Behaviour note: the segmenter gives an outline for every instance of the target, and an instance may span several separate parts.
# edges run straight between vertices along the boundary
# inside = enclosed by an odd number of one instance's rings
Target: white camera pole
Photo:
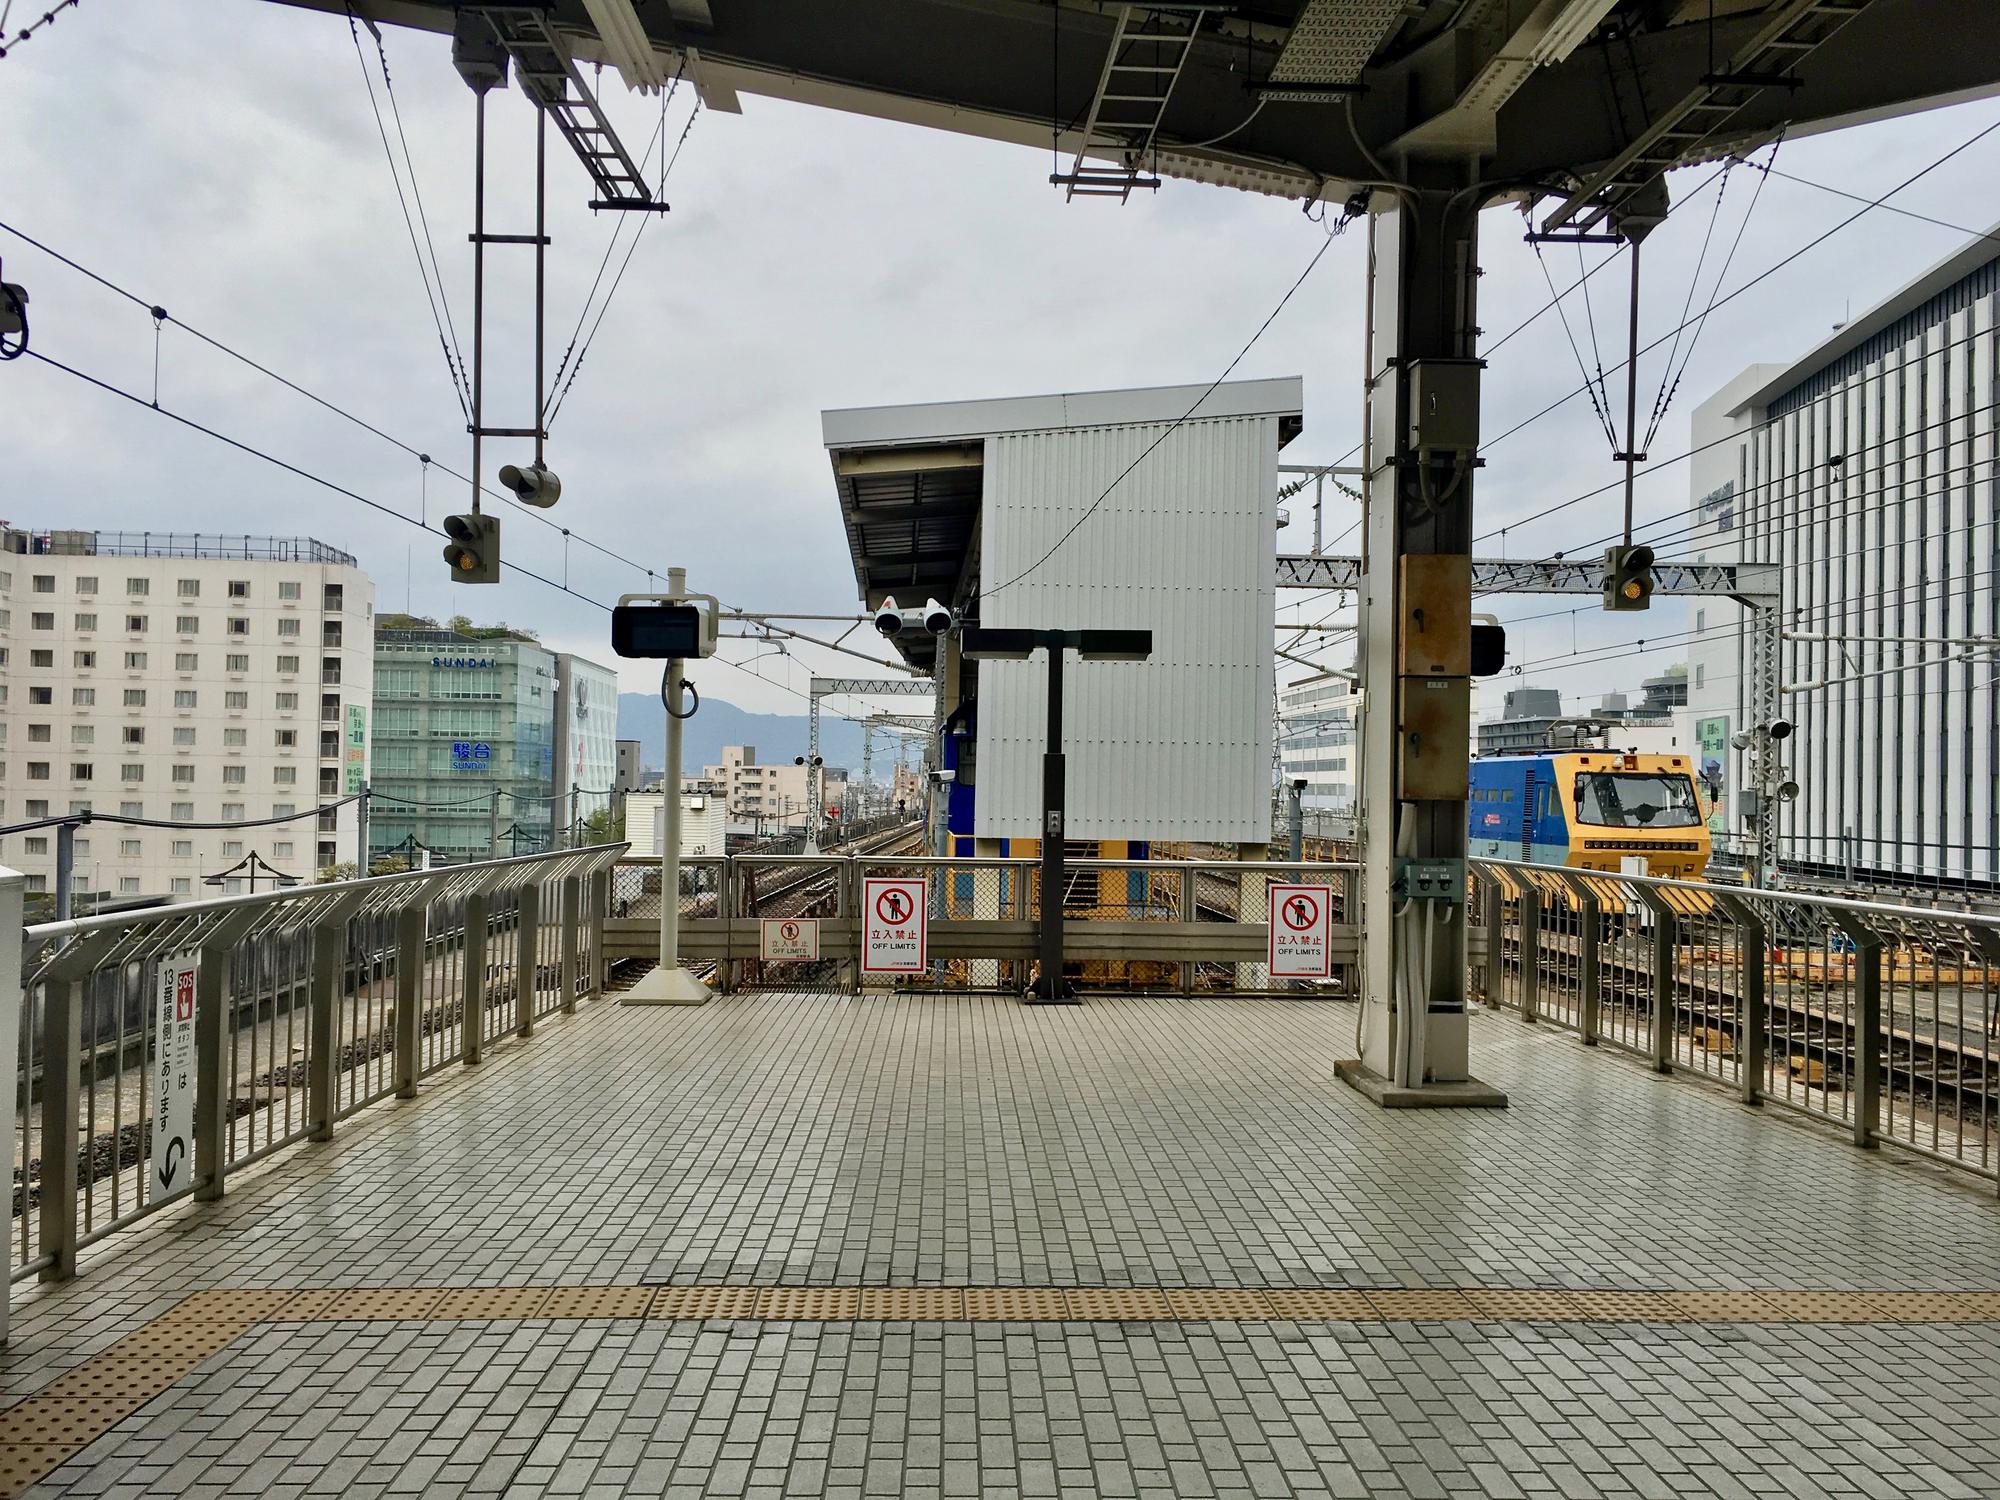
[[[683,733],[681,710],[685,672],[685,661],[677,656],[667,661],[663,691],[666,713],[660,897],[659,965],[623,995],[625,1005],[699,1005],[712,998],[712,992],[701,979],[680,967],[678,950],[680,873],[682,837],[682,779]],[[676,567],[668,571],[668,597],[686,598],[686,570]]]

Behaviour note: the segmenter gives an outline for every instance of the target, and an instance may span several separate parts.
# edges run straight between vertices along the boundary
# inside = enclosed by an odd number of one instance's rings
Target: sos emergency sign
[[[871,877],[863,880],[863,946],[861,971],[865,975],[913,975],[927,972],[927,915],[925,883],[922,879]]]
[[[1272,978],[1331,978],[1331,887],[1323,885],[1273,884],[1268,887],[1270,916],[1269,925],[1268,970]]]

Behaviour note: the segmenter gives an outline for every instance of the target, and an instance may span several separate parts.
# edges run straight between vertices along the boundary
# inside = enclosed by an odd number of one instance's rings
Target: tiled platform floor
[[[8,1399],[33,1391],[200,1288],[673,1283],[824,1286],[1754,1288],[2000,1290],[2000,1203],[1926,1168],[1743,1110],[1717,1091],[1661,1079],[1504,1016],[1474,1020],[1478,1071],[1513,1095],[1510,1111],[1383,1115],[1330,1080],[1353,1031],[1346,1005],[1111,1000],[1056,1011],[985,1000],[862,1000],[776,995],[718,1001],[698,1011],[595,1009],[346,1123],[332,1145],[302,1149],[237,1182],[225,1203],[183,1211],[90,1253],[77,1283],[28,1293],[0,1374]],[[648,1320],[258,1322],[48,1477],[45,1493],[782,1493],[1638,1495],[2000,1495],[2000,1324],[1457,1321],[902,1323]]]

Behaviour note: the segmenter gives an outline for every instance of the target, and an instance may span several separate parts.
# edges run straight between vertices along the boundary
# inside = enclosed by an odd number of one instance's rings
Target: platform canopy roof
[[[1180,0],[1144,8],[1099,0],[556,0],[546,7],[480,7],[455,0],[351,0],[366,20],[450,32],[455,13],[542,10],[574,59],[611,64],[633,85],[653,86],[684,68],[710,110],[740,111],[744,95],[783,98],[1041,148],[1023,170],[1076,178],[1063,189],[1125,196],[1161,178],[1189,178],[1282,195],[1345,200],[1359,184],[1388,175],[1418,184],[1533,193],[1557,223],[1586,224],[1653,188],[1666,169],[1754,146],[1784,128],[1794,135],[1993,93],[2000,87],[2000,5],[1983,0]],[[281,0],[344,15],[350,0]]]

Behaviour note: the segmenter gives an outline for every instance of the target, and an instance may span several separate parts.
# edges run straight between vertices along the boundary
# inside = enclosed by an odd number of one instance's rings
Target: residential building
[[[2000,635],[1996,532],[2000,525],[1996,368],[2000,361],[2000,241],[1988,233],[1948,256],[1789,364],[1751,366],[1693,413],[1690,535],[1673,549],[1709,561],[1773,564],[1782,626],[1776,714],[1796,727],[1779,745],[1784,777],[1798,784],[1797,799],[1772,808],[1780,867],[1845,877],[2000,882],[2000,653],[1980,642]],[[1759,731],[1744,611],[1718,600],[1695,609],[1690,696],[1705,772],[1724,792],[1716,831],[1740,836],[1752,811],[1746,754],[1732,739]]]
[[[1504,692],[1501,717],[1478,722],[1476,729],[1477,753],[1481,755],[1540,751],[1548,747],[1548,728],[1562,714],[1560,690],[1535,687],[1519,687]]]
[[[1322,673],[1280,688],[1277,730],[1281,784],[1288,789],[1296,781],[1306,782],[1300,798],[1302,806],[1315,811],[1350,812],[1355,804],[1359,762],[1356,736],[1359,696],[1347,677]]]
[[[567,818],[567,807],[558,812],[554,790],[558,673],[557,656],[528,638],[474,636],[443,628],[385,628],[374,633],[375,715],[370,843],[377,855],[420,847],[451,861],[485,857],[497,833],[500,853],[526,853],[544,849]]]
[[[724,746],[721,763],[704,767],[699,773],[682,776],[684,791],[712,793],[722,798],[731,830],[767,834],[806,828],[810,821],[811,791],[807,767],[795,764],[764,765],[757,762],[755,746]],[[826,768],[830,794],[836,769]]]
[[[374,587],[350,554],[312,538],[178,535],[77,530],[35,531],[0,525],[0,825],[89,812],[93,821],[75,832],[72,891],[92,899],[191,898],[236,893],[283,878],[311,882],[318,870],[357,855],[358,815],[354,804],[313,811],[359,789],[367,777]],[[31,892],[54,892],[57,834],[49,827],[0,840],[0,858],[25,872]]]

